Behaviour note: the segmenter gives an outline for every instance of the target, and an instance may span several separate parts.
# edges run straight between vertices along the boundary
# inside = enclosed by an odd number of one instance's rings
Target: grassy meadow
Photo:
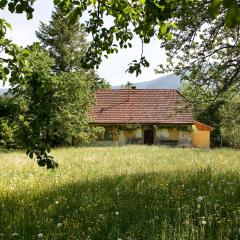
[[[0,239],[77,239],[81,240],[90,239],[129,240],[184,239],[240,239],[240,151],[229,149],[212,150],[165,148],[142,146],[128,146],[124,147],[82,148],[55,149],[53,155],[60,165],[57,170],[48,170],[38,167],[35,162],[27,158],[23,152],[0,152]]]

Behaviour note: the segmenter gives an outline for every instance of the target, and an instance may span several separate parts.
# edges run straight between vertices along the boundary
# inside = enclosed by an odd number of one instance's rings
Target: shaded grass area
[[[0,239],[39,239],[42,235],[44,239],[185,239],[240,239],[240,179],[239,170],[240,152],[232,150],[215,150],[203,151],[191,149],[169,149],[153,147],[135,147],[120,148],[101,148],[63,149],[57,150],[53,153],[60,163],[60,169],[53,171],[48,171],[37,167],[19,152],[1,155],[0,206]]]

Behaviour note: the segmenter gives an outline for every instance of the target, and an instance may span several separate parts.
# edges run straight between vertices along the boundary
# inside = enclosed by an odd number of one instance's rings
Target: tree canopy
[[[238,90],[240,86],[239,76],[240,78],[240,59],[239,38],[240,30],[239,25],[234,26],[234,25],[227,21],[231,21],[226,17],[226,10],[222,7],[218,8],[219,13],[214,20],[212,18],[208,13],[207,3],[204,1],[196,2],[193,8],[188,9],[187,14],[181,10],[178,13],[175,23],[177,27],[173,32],[173,40],[164,41],[161,46],[165,47],[168,58],[168,64],[164,70],[174,71],[181,75],[183,79],[191,82],[200,87],[204,87],[216,93],[207,101],[212,102],[217,98],[219,94],[223,93],[231,87],[233,86]]]
[[[71,25],[68,21],[64,21],[64,16],[62,12],[59,8],[56,8],[52,15],[50,22],[46,24],[41,21],[39,29],[36,34],[42,45],[45,49],[49,51],[51,56],[55,59],[55,64],[54,68],[57,73],[61,71],[66,72],[77,71],[82,68],[81,60],[87,51],[88,45],[86,38],[86,34],[83,29],[83,28],[79,22],[72,23]]]
[[[38,44],[35,44],[27,49],[31,52],[26,59],[28,63],[29,67],[24,73],[24,81],[18,84],[13,85],[10,91],[13,95],[8,101],[8,106],[12,107],[16,106],[14,115],[10,113],[11,108],[8,108],[1,118],[2,122],[1,126],[4,130],[5,134],[2,138],[6,143],[14,133],[17,146],[27,150],[27,155],[32,158],[36,156],[39,166],[47,166],[47,168],[53,168],[58,165],[49,154],[51,147],[58,146],[71,143],[73,137],[78,136],[84,138],[89,137],[83,132],[90,131],[88,125],[88,119],[87,115],[91,106],[94,92],[92,90],[95,80],[91,71],[80,70],[76,72],[61,72],[57,74],[51,68],[55,66],[54,60],[47,51],[42,49]],[[15,123],[12,130],[5,127],[11,122]],[[4,101],[0,101],[0,108],[4,103]],[[15,104],[10,105],[11,101]]]
[[[119,48],[127,48],[132,46],[131,40],[133,39],[134,34],[140,37],[143,43],[149,43],[151,38],[156,37],[160,39],[172,39],[172,31],[176,26],[175,22],[179,17],[188,21],[195,15],[191,14],[194,13],[200,4],[203,8],[199,12],[205,12],[205,17],[213,21],[219,16],[223,16],[223,24],[229,28],[234,28],[239,26],[240,20],[240,11],[239,0],[200,0],[196,1],[190,0],[160,0],[156,1],[150,0],[135,0],[131,1],[125,0],[109,0],[105,1],[95,0],[90,1],[86,0],[54,0],[55,5],[61,8],[67,20],[71,23],[76,23],[85,12],[89,16],[85,23],[85,30],[92,35],[93,40],[82,62],[85,67],[98,67],[101,62],[102,57],[112,53],[117,52]],[[8,7],[9,11],[13,13],[26,13],[28,19],[32,18],[34,10],[33,5],[36,0],[2,0],[0,6],[2,8]],[[137,75],[141,73],[141,68],[150,65],[142,52],[139,59],[135,59],[129,66],[128,71],[131,73],[135,72]],[[113,23],[108,26],[105,21],[104,16],[110,16]]]
[[[115,1],[111,0],[105,1],[75,1],[55,0],[54,2],[64,9],[68,13],[71,22],[77,21],[79,16],[81,17],[84,12],[88,11],[89,18],[86,22],[86,31],[92,35],[93,41],[84,61],[86,65],[97,66],[101,63],[101,56],[112,53],[117,52],[119,48],[126,48],[131,47],[131,41],[135,33],[142,41],[142,43],[149,43],[151,38],[156,37],[160,39],[172,40],[172,32],[176,26],[175,22],[179,17],[187,20],[188,16],[192,16],[192,10],[196,9],[196,5],[203,5],[205,11],[205,16],[213,21],[219,16],[223,16],[225,26],[232,28],[239,25],[240,21],[239,8],[239,4],[238,0],[214,0],[210,1],[206,0],[202,1],[182,0],[163,0],[159,1],[143,0],[136,0],[132,1],[122,0]],[[149,66],[149,63],[142,53],[139,60],[134,60],[130,65],[128,69],[130,73],[134,72],[138,75],[141,71],[141,67]],[[113,24],[107,28],[104,20],[104,16],[111,16]]]
[[[228,100],[228,103],[222,106],[220,110],[221,118],[221,131],[223,139],[223,141],[227,142],[230,146],[238,148],[240,148],[240,94],[235,94],[226,100]]]
[[[51,148],[55,146],[60,146],[72,143],[72,138],[76,138],[86,141],[94,136],[99,129],[88,126],[88,113],[92,104],[94,91],[100,87],[107,86],[107,82],[97,76],[93,70],[83,70],[80,60],[86,50],[87,42],[83,31],[77,22],[72,25],[67,21],[64,20],[61,10],[57,9],[57,11],[53,13],[51,22],[47,25],[42,23],[39,31],[37,34],[41,41],[42,47],[36,43],[24,49],[18,47],[10,43],[11,49],[18,51],[15,57],[22,59],[22,64],[18,67],[9,54],[6,56],[7,66],[13,68],[17,74],[13,79],[8,75],[15,73],[6,67],[7,72],[5,78],[10,80],[11,87],[10,91],[12,94],[11,99],[5,98],[0,98],[0,106],[3,110],[0,123],[0,127],[3,132],[0,137],[2,144],[7,145],[14,141],[17,146],[27,150],[27,155],[32,158],[35,157],[40,166],[47,166],[47,168],[53,168],[58,165],[49,154]],[[14,115],[9,114],[12,101],[17,107]],[[6,46],[6,54],[10,46]],[[6,102],[8,110],[5,108]]]

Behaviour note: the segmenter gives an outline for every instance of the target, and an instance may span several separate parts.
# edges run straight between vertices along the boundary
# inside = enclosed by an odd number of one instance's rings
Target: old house
[[[114,145],[137,144],[152,144],[176,146],[182,146],[209,147],[210,143],[210,127],[204,124],[194,121],[192,108],[187,100],[179,91],[172,89],[109,89],[107,90],[97,90],[95,97],[95,104],[90,113],[91,123],[105,128],[105,132],[98,139],[97,144],[102,145]]]

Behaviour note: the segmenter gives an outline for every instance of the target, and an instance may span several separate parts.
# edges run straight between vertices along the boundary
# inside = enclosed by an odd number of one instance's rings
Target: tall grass
[[[218,150],[176,149],[141,146],[127,146],[129,147],[80,148],[58,149],[52,153],[61,166],[53,171],[40,168],[33,161],[28,159],[22,152],[0,153],[0,239],[109,239],[113,240],[156,239],[240,239],[240,151],[228,149]]]

